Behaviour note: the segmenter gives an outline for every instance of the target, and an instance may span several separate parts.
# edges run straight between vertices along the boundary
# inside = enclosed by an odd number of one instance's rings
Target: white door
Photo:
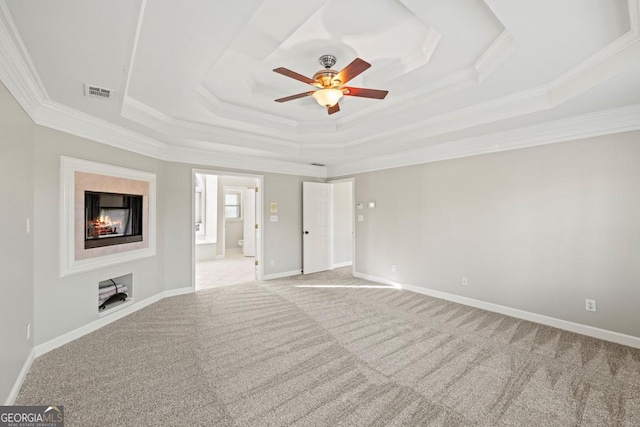
[[[245,256],[254,257],[256,253],[256,230],[255,226],[256,224],[255,209],[256,211],[255,202],[256,194],[255,189],[246,189],[243,193],[243,238],[244,242],[243,247],[243,255]]]
[[[331,184],[310,182],[303,182],[303,273],[307,274],[331,269],[331,256],[330,225],[329,221],[331,212]]]

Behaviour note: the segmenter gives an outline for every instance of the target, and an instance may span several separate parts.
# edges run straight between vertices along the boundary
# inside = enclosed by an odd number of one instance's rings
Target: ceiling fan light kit
[[[344,95],[377,99],[384,99],[388,93],[388,91],[372,89],[345,87],[343,85],[369,68],[372,65],[359,58],[357,58],[339,72],[331,69],[336,63],[336,57],[332,55],[324,55],[319,58],[320,63],[325,69],[317,72],[310,78],[282,67],[272,70],[275,72],[311,85],[317,88],[317,90],[302,93],[274,100],[277,102],[285,102],[309,96],[311,96],[322,106],[327,108],[328,114],[333,114],[340,110],[338,102]]]
[[[313,98],[317,101],[320,106],[328,107],[332,107],[336,105],[343,96],[343,92],[338,89],[328,88],[330,89],[321,89],[313,92],[312,94]]]

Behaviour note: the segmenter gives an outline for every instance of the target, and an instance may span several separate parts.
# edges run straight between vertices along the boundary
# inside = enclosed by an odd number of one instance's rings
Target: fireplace
[[[84,245],[85,249],[139,242],[143,240],[143,195],[138,195],[85,191],[85,236]]]

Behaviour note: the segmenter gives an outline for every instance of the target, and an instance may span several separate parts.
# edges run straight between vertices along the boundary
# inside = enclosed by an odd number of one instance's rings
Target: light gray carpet
[[[231,286],[163,300],[36,359],[18,397],[17,404],[64,404],[68,426],[266,426],[277,425],[324,426],[640,426],[640,350],[630,348],[405,291],[376,288],[311,288],[298,285],[374,285],[345,275],[345,270],[267,282]]]

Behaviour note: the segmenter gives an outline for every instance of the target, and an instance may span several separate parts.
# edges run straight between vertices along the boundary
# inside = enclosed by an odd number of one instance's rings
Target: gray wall
[[[264,242],[265,254],[263,262],[265,274],[276,274],[282,272],[302,271],[302,181],[323,182],[319,179],[270,174],[265,174],[264,211]],[[278,222],[270,222],[270,212],[269,208],[272,201],[278,204]]]
[[[11,201],[2,208],[6,229],[0,242],[3,296],[0,300],[0,341],[2,345],[0,364],[0,402],[6,400],[32,348],[90,323],[98,318],[96,299],[98,282],[133,273],[133,295],[136,300],[142,300],[167,290],[189,287],[193,284],[192,253],[192,205],[193,201],[192,170],[203,166],[164,162],[33,124],[5,88],[0,86],[0,162],[2,199]],[[157,180],[157,256],[66,277],[59,278],[59,166],[62,155],[156,173]],[[270,223],[265,219],[265,259],[274,259],[274,265],[265,264],[265,274],[271,274],[301,269],[301,184],[303,177],[275,174],[264,174],[265,200],[279,201],[282,211],[279,223]],[[32,218],[33,232],[28,235],[25,230],[27,217]],[[26,326],[29,321],[32,325],[32,339],[26,340]]]
[[[43,343],[97,319],[96,298],[98,282],[133,272],[135,300],[142,300],[163,291],[188,287],[193,284],[192,271],[192,169],[203,166],[165,162],[125,151],[51,129],[35,126],[34,191],[35,195],[34,216],[38,231],[35,235],[35,326],[35,345]],[[63,278],[58,278],[59,155],[64,155],[157,173],[157,256]],[[265,244],[265,258],[277,260],[271,270],[265,265],[266,274],[301,269],[301,240],[300,236],[301,186],[302,177],[265,173],[265,186],[278,198],[286,199],[287,211],[277,227],[265,222],[265,233],[275,241]]]
[[[263,176],[264,202],[265,206],[263,218],[264,236],[264,253],[263,258],[264,274],[274,274],[297,270],[301,270],[302,258],[301,219],[302,201],[302,181],[318,179],[289,175],[233,170],[227,172],[241,172]],[[191,263],[192,215],[192,169],[211,170],[208,166],[174,163],[165,163],[165,180],[171,181],[171,202],[165,206],[165,219],[173,224],[165,229],[165,241],[171,256],[167,256],[164,262],[165,290],[191,286],[192,267]],[[279,222],[269,222],[268,206],[271,201],[279,202]],[[271,267],[270,260],[275,261]]]
[[[2,237],[0,241],[0,287],[2,294],[0,301],[0,387],[0,404],[4,404],[33,346],[33,338],[26,340],[26,326],[30,321],[33,330],[33,233],[26,234],[26,218],[33,218],[33,188],[32,184],[33,164],[33,124],[4,86],[0,82],[0,198],[3,202],[1,218],[3,226]]]
[[[356,271],[404,283],[428,288],[640,337],[638,302],[640,298],[640,169],[640,131],[584,140],[361,174],[356,176],[356,200],[365,202],[365,222],[356,222]],[[585,311],[585,298],[597,299],[597,313]],[[377,201],[377,209],[367,209],[366,201]],[[461,287],[461,276],[468,276],[469,287]],[[391,273],[391,264],[397,264],[397,273]]]
[[[244,220],[235,220],[235,221],[227,219],[225,222],[225,249],[240,248],[238,241],[243,238],[243,228]]]
[[[332,261],[333,265],[351,263],[353,259],[352,253],[353,251],[353,196],[352,192],[353,182],[342,182],[332,183],[332,230],[333,240]]]
[[[164,278],[163,263],[165,240],[163,229],[173,222],[172,210],[165,208],[171,205],[174,193],[178,191],[172,181],[165,178],[164,162],[139,155],[44,127],[35,126],[34,186],[35,246],[34,270],[35,344],[40,344],[98,319],[96,298],[98,283],[107,279],[133,273],[133,296],[135,300],[142,300],[163,291]],[[67,156],[157,173],[157,256],[66,277],[59,278],[59,166],[61,154]]]

